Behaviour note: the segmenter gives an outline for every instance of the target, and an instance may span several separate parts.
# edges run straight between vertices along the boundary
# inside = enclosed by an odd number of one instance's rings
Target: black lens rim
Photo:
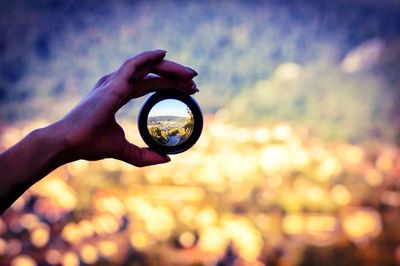
[[[196,143],[200,136],[203,128],[203,116],[200,108],[197,102],[189,95],[176,90],[170,89],[172,90],[165,90],[156,92],[149,97],[145,102],[142,107],[139,113],[138,122],[139,133],[146,144],[152,149],[160,153],[167,154],[176,154],[181,153],[189,149]],[[178,100],[186,104],[188,108],[192,111],[194,122],[193,131],[189,138],[184,142],[176,146],[166,146],[159,143],[155,141],[149,133],[147,124],[149,112],[156,103],[168,99],[173,99]]]

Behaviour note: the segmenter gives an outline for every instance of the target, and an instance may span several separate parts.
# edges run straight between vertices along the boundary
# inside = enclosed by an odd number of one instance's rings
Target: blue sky
[[[187,108],[186,104],[185,104],[180,101],[172,99],[168,99],[162,101],[158,103],[151,109],[149,113],[149,117],[154,116],[172,116],[187,117],[188,115]]]

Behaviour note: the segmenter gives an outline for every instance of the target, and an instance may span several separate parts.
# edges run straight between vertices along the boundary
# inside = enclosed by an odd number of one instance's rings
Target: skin
[[[124,161],[137,167],[141,167],[169,162],[170,158],[166,155],[160,154],[147,148],[141,148],[127,141],[123,128],[116,122],[115,115],[118,110],[132,99],[140,97],[154,91],[173,88],[189,94],[199,92],[193,79],[197,74],[194,70],[164,59],[166,51],[160,50],[144,52],[125,61],[118,70],[100,78],[88,95],[64,117],[60,120],[44,128],[36,129],[16,144],[0,154],[0,213],[4,212],[16,199],[32,185],[63,164],[82,159],[87,160],[98,160],[106,158],[113,158]]]

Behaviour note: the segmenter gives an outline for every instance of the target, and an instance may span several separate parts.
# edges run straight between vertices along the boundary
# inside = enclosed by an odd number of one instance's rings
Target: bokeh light
[[[40,128],[60,119],[88,92],[99,77],[114,70],[127,58],[141,51],[160,48],[168,50],[167,58],[194,68],[200,73],[195,80],[201,92],[194,95],[204,112],[205,124],[201,137],[193,148],[172,158],[169,164],[138,168],[113,159],[91,162],[80,160],[60,167],[23,194],[0,218],[0,265],[32,266],[41,265],[215,265],[222,266],[235,265],[268,266],[365,265],[376,266],[400,264],[400,233],[397,226],[400,216],[400,153],[399,146],[400,126],[400,64],[400,10],[396,1],[269,1],[104,1],[100,4],[90,1],[23,1],[0,3],[0,151],[10,147],[35,128]],[[127,139],[139,145],[144,145],[136,127],[136,117],[143,99],[134,99],[118,113],[117,119],[125,131]]]

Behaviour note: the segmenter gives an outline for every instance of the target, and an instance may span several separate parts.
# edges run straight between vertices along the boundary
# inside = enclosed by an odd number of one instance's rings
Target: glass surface
[[[176,146],[184,142],[189,138],[193,131],[194,121],[192,112],[185,103],[174,99],[166,99],[153,106],[148,115],[147,126],[150,134],[157,143],[167,146]]]

